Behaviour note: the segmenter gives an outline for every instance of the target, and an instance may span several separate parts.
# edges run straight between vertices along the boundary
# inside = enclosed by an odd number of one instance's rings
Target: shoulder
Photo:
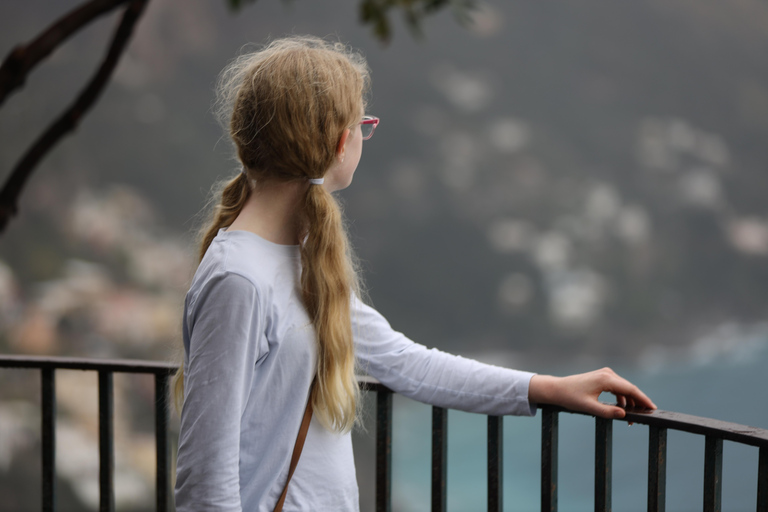
[[[296,246],[284,246],[273,244],[251,233],[243,231],[226,232],[222,230],[210,245],[193,278],[186,300],[187,313],[193,313],[203,304],[224,299],[260,303],[262,307],[285,299],[284,295],[291,294],[300,277],[300,255]]]
[[[297,247],[272,244],[252,233],[244,231],[234,231],[230,232],[222,230],[210,245],[195,274],[190,291],[194,295],[195,289],[223,282],[227,285],[243,287],[249,285],[260,291],[269,288],[277,276],[285,276],[285,269],[291,270],[301,264]]]
[[[211,292],[253,292],[259,288],[259,280],[237,264],[237,258],[232,258],[231,249],[218,244],[212,243],[194,275],[187,297],[187,301],[190,306]]]
[[[188,329],[192,332],[194,326],[205,324],[221,329],[224,325],[235,326],[242,325],[244,318],[260,318],[263,314],[263,304],[262,295],[257,284],[243,275],[225,270],[217,270],[195,279],[194,283],[187,294],[185,305],[185,322]]]

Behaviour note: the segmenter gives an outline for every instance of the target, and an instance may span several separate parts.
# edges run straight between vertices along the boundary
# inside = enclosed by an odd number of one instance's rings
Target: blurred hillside
[[[79,131],[43,163],[28,190],[19,216],[0,243],[8,299],[19,301],[5,326],[10,333],[43,310],[56,309],[53,338],[77,337],[114,322],[130,301],[149,301],[140,308],[159,309],[153,302],[181,294],[193,260],[187,247],[212,181],[233,173],[228,146],[208,112],[216,73],[243,43],[288,33],[336,34],[368,55],[375,83],[369,110],[384,120],[369,144],[353,187],[342,194],[373,302],[400,328],[419,341],[453,350],[537,350],[629,357],[648,344],[684,344],[724,321],[750,322],[765,318],[768,241],[765,201],[768,128],[768,7],[759,1],[635,2],[630,5],[514,2],[483,4],[469,29],[458,26],[447,12],[427,21],[422,42],[399,30],[389,47],[377,44],[342,2],[261,2],[233,17],[220,2],[190,1],[182,9],[172,2],[153,1],[109,90]],[[2,165],[7,170],[30,140],[75,92],[98,60],[114,20],[104,21],[72,41],[32,75],[25,90],[11,98],[1,113]],[[26,39],[74,3],[61,1],[40,6],[26,2],[3,3],[2,52]],[[97,300],[106,317],[80,321],[76,315],[93,316],[96,305],[50,306],[49,289],[96,274],[120,297],[114,307]],[[167,326],[156,336],[105,327],[100,341],[72,351],[123,352],[137,339],[173,339]],[[13,334],[5,340],[10,350],[28,351]],[[123,348],[104,349],[124,336],[131,339]],[[66,351],[53,341],[43,352]]]

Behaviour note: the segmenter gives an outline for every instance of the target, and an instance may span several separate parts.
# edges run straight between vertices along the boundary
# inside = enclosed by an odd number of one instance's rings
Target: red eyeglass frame
[[[376,128],[380,121],[379,117],[371,116],[364,116],[360,122],[361,125],[373,125],[370,132],[367,136],[363,136],[363,140],[367,140],[371,138]]]

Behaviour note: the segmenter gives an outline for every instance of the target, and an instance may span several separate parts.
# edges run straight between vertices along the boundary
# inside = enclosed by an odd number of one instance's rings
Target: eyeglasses
[[[360,123],[361,127],[362,139],[367,140],[371,138],[374,132],[377,125],[379,124],[380,120],[378,117],[372,116],[363,116],[363,117]]]

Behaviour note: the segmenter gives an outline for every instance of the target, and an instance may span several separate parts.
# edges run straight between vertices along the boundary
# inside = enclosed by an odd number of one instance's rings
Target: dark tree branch
[[[75,9],[55,22],[30,43],[16,46],[8,55],[0,68],[0,107],[9,94],[23,85],[29,72],[41,61],[73,34],[98,17],[114,9],[119,5],[127,2],[129,0],[91,0],[91,1]]]
[[[17,164],[0,192],[0,234],[4,230],[11,217],[16,214],[18,207],[18,199],[25,184],[38,163],[63,136],[77,127],[82,117],[94,104],[107,84],[132,34],[135,25],[149,0],[132,0],[125,10],[119,25],[115,32],[105,58],[93,77],[74,102],[32,145]]]
[[[113,36],[108,52],[96,73],[74,102],[33,144],[15,166],[0,192],[0,234],[4,230],[11,218],[17,213],[19,197],[27,181],[40,161],[64,135],[76,129],[83,116],[95,103],[106,86],[132,34],[134,27],[149,0],[90,0],[55,22],[31,42],[14,48],[0,66],[0,107],[11,92],[22,86],[31,70],[67,39],[98,17],[123,4],[128,3],[118,28]],[[417,36],[423,17],[448,5],[458,14],[463,15],[472,7],[474,0],[360,0],[362,23],[371,25],[376,36],[383,41],[387,41],[392,33],[388,15],[391,10],[401,10],[409,27]],[[232,10],[237,10],[247,3],[253,3],[257,0],[227,0]]]

